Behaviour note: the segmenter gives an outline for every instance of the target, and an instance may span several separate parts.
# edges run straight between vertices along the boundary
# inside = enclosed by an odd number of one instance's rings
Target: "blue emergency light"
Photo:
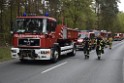
[[[25,11],[23,14],[23,16],[26,16],[27,15]]]
[[[49,16],[49,13],[47,12],[46,11],[45,16]]]

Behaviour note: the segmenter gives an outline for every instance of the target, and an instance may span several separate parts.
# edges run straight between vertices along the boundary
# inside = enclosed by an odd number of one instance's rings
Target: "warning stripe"
[[[63,37],[63,31],[64,27],[61,27],[60,36],[62,39]]]

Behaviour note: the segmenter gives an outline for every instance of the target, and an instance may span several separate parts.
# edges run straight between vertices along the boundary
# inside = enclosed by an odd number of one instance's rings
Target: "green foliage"
[[[119,26],[117,26],[117,31],[122,32],[124,32],[124,13],[123,12],[119,12],[118,15],[118,22]]]
[[[61,9],[62,7],[61,15],[63,16],[65,20],[65,24],[71,27],[75,28],[86,29],[86,28],[88,29],[93,28],[93,27],[95,20],[95,16],[90,6],[92,4],[92,0],[72,0],[74,1],[70,0],[61,0],[63,3]]]
[[[114,30],[114,28],[116,28],[118,24],[115,25],[115,24],[117,21],[118,8],[116,7],[118,7],[117,2],[118,4],[118,0],[97,0],[97,2],[99,5],[99,12],[98,10],[99,17],[99,21],[98,19],[100,26],[99,24],[99,29]]]
[[[0,62],[11,59],[10,52],[10,48],[6,47],[0,47]]]

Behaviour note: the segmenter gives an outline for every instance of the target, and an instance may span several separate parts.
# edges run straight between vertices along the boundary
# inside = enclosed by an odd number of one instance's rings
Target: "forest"
[[[7,41],[9,44],[11,40],[11,36],[10,31],[12,30],[14,21],[15,21],[16,16],[20,16],[23,15],[24,11],[27,15],[35,14],[36,15],[44,15],[46,11],[47,12],[50,14],[48,15],[55,18],[59,21],[57,22],[60,23],[63,17],[65,23],[68,27],[75,28],[79,28],[80,30],[89,29],[87,30],[95,29],[102,30],[106,30],[114,32],[124,32],[124,12],[118,10],[118,3],[120,3],[120,1],[118,0],[0,0],[0,45],[4,45]]]

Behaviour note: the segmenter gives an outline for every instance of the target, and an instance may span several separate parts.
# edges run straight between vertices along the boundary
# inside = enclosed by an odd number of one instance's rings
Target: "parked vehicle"
[[[15,25],[13,30],[13,34],[12,43],[13,47],[11,48],[11,52],[12,58],[16,58],[22,60],[20,61],[31,60],[50,60],[54,62],[56,62],[62,54],[63,55],[68,54],[74,56],[76,52],[76,46],[75,41],[77,40],[78,36],[78,32],[76,29],[68,28],[69,27],[62,25],[64,24],[57,24],[57,20],[55,18],[46,16],[18,16],[16,19]]]
[[[121,41],[124,37],[123,33],[115,33],[113,39],[115,41]]]
[[[87,34],[88,36],[88,32],[79,32],[79,38],[77,40],[77,44],[76,45],[77,49],[83,50],[84,44],[83,46],[84,39],[86,36]]]
[[[87,37],[90,39],[91,45],[91,49],[94,48],[94,44],[95,40],[94,41],[95,36],[94,32],[89,32],[85,31],[87,32],[82,31],[80,32],[79,33],[79,38],[77,40],[77,46],[76,44],[77,48],[78,49],[79,49],[83,50],[84,46],[84,42],[83,44],[84,40],[84,38]]]

